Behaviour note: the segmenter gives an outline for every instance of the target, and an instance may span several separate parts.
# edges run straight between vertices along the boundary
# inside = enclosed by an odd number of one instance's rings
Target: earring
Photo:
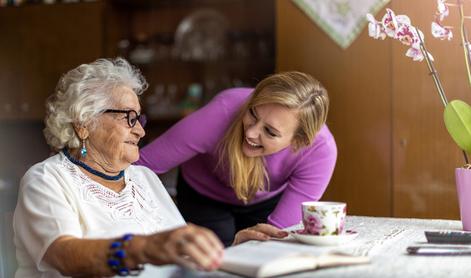
[[[82,147],[80,151],[81,156],[82,158],[86,157],[87,153],[87,150],[85,144],[85,139],[82,139]]]

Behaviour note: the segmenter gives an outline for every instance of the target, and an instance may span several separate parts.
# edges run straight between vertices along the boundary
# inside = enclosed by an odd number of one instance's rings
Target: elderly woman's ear
[[[74,129],[76,133],[80,140],[84,140],[88,138],[89,134],[88,128],[86,127],[82,124],[73,124]]]

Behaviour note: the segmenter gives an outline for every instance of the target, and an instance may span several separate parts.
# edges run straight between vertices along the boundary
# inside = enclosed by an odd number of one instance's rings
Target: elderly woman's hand
[[[259,224],[240,231],[236,235],[233,244],[234,245],[250,240],[256,240],[265,241],[271,238],[283,238],[288,236],[288,232],[282,230],[276,227],[269,224]]]
[[[145,261],[155,264],[178,264],[187,267],[209,271],[217,269],[221,263],[223,255],[223,245],[212,231],[192,224],[169,231],[148,236],[144,248]]]

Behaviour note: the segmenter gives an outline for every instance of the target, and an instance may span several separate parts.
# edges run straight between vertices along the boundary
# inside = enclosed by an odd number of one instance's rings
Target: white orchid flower
[[[444,39],[450,40],[453,38],[453,34],[450,28],[448,27],[446,27],[437,22],[432,22],[431,25],[431,32],[433,36],[433,37],[441,39],[442,40],[446,40]]]
[[[386,9],[386,13],[383,17],[381,22],[385,31],[386,35],[392,38],[395,38],[398,27],[399,28],[397,20],[395,14],[392,10],[388,9]]]
[[[373,15],[368,13],[366,16],[367,19],[369,23],[368,26],[368,32],[369,36],[375,39],[379,39],[384,40],[386,37],[387,36],[381,23],[375,19]]]
[[[437,14],[439,21],[443,21],[445,17],[447,17],[449,14],[449,9],[447,5],[446,4],[446,0],[437,0],[437,10],[438,10]]]

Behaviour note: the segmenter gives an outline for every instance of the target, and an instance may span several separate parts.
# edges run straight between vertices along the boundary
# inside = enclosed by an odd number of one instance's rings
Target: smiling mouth
[[[136,146],[138,145],[138,142],[127,141],[124,143],[130,144]]]
[[[256,144],[249,141],[248,138],[245,138],[246,143],[251,147],[254,148],[261,148],[264,146]]]

